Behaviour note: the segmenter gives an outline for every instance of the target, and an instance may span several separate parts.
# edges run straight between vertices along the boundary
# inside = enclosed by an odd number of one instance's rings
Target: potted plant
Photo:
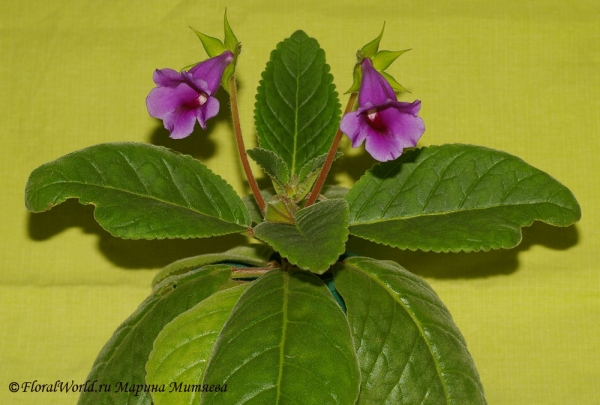
[[[234,133],[252,195],[242,198],[221,178],[194,158],[161,147],[134,143],[101,144],[77,151],[41,166],[32,173],[26,187],[26,207],[33,212],[42,212],[73,197],[95,206],[95,220],[113,236],[132,239],[202,238],[235,233],[247,234],[254,242],[233,249],[180,260],[157,272],[150,295],[116,331],[97,357],[80,397],[79,404],[243,404],[485,404],[484,390],[464,339],[444,304],[424,280],[395,263],[347,254],[345,245],[349,235],[401,249],[441,252],[474,251],[515,247],[521,240],[521,228],[539,220],[555,226],[569,226],[580,219],[580,208],[572,193],[549,175],[506,153],[480,146],[455,144],[414,149],[425,128],[419,114],[420,102],[399,102],[395,93],[407,91],[384,70],[405,51],[379,50],[382,33],[358,51],[347,106],[343,115],[325,54],[316,40],[297,30],[271,53],[256,94],[255,119],[259,147],[246,151],[238,117],[235,70],[241,47],[225,16],[223,41],[195,31],[210,58],[179,71],[164,68],[153,73],[156,85],[147,98],[148,113],[162,121],[174,139],[189,136],[197,123],[203,128],[221,109],[215,93],[221,86],[229,94]],[[344,134],[380,161],[349,189],[324,185],[331,166],[339,155],[338,145]],[[272,180],[272,188],[260,190],[247,157],[252,158]]]

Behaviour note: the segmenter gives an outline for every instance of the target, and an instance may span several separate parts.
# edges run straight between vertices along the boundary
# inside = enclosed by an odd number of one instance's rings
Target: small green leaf
[[[298,206],[293,201],[281,196],[274,196],[266,205],[265,216],[265,220],[272,223],[276,223],[295,224],[295,215],[298,210]]]
[[[291,37],[281,42],[273,52],[262,77],[256,98],[255,111],[255,120],[260,147],[271,151],[283,159],[289,169],[290,177],[297,175],[302,167],[311,160],[328,152],[338,127],[341,110],[333,82],[333,78],[325,61],[325,54],[315,39],[308,37],[303,31],[296,31]]]
[[[200,384],[204,373],[205,367],[219,333],[243,291],[247,288],[249,284],[244,284],[215,293],[187,311],[182,313],[165,326],[154,341],[153,349],[149,356],[146,366],[146,384],[159,386],[163,383],[167,388],[165,392],[152,392],[153,405],[186,405],[199,403],[200,392],[196,390],[184,390],[171,392],[170,388],[179,384],[183,386]]]
[[[247,195],[242,199],[251,216],[253,224],[257,224],[263,222],[263,217],[253,195]],[[344,198],[349,189],[340,186],[326,185],[321,189],[321,195],[328,199]],[[275,191],[271,189],[260,190],[264,200],[268,201],[275,195]]]
[[[226,49],[222,41],[216,38],[208,36],[202,33],[191,27],[190,27],[198,37],[202,43],[203,46],[209,57],[212,58],[221,55]]]
[[[78,405],[151,405],[151,397],[149,392],[135,392],[135,386],[145,384],[145,367],[155,339],[164,326],[176,317],[219,290],[221,286],[228,282],[231,272],[231,266],[216,265],[206,267],[182,276],[174,277],[157,291],[152,293],[128,319],[118,328],[99,354],[88,377],[91,382],[97,380],[99,384],[106,384],[114,388],[109,392],[83,392],[79,399]],[[117,391],[116,382],[121,382],[123,389]],[[133,393],[127,390],[133,387]]]
[[[227,384],[227,393],[217,393],[203,392],[201,400],[202,405],[218,404],[223,405],[243,404],[252,405],[277,404],[320,405],[324,404],[339,405],[354,404],[358,395],[360,376],[348,324],[343,313],[322,281],[312,274],[292,268],[288,271],[273,271],[258,279],[243,293],[222,330],[206,368],[203,384]]]
[[[26,208],[33,212],[45,211],[69,198],[78,198],[80,203],[95,205],[95,218],[102,227],[115,236],[127,239],[182,238],[215,236],[246,231],[251,223],[249,214],[242,201],[228,184],[197,160],[162,147],[133,143],[114,143],[93,146],[67,155],[39,167],[32,172],[26,187]]]
[[[345,243],[348,237],[348,207],[346,201],[342,199],[331,199],[312,205],[297,212],[295,218],[296,224],[288,224],[263,222],[254,227],[254,236],[270,245],[291,263],[310,271],[321,274],[325,272],[338,258],[345,250]]]
[[[276,154],[272,151],[260,148],[255,148],[247,151],[247,153],[264,171],[272,180],[277,194],[285,195],[285,187],[289,180],[289,170],[285,162]]]
[[[564,186],[547,174],[506,153],[478,146],[457,144],[430,147],[408,152],[396,160],[377,165],[363,176],[346,196],[350,209],[350,233],[372,241],[405,249],[441,252],[456,251],[474,251],[514,247],[521,242],[521,227],[530,225],[537,220],[556,226],[568,226],[578,221],[581,215],[580,208],[572,193]]]
[[[232,262],[251,266],[262,267],[266,266],[272,253],[272,249],[266,245],[262,244],[252,244],[254,245],[240,246],[236,247],[221,253],[211,253],[183,259],[173,262],[162,269],[157,273],[152,282],[153,289],[155,288],[164,280],[169,277],[183,274],[209,264],[213,264],[226,262],[230,263]]]
[[[326,161],[328,154],[323,154],[307,162],[301,169],[298,175],[298,182],[300,183],[304,181],[308,177],[320,172]],[[333,160],[335,160],[342,156],[342,152],[336,152]]]
[[[486,404],[484,393],[479,376],[462,335],[453,321],[450,313],[433,290],[419,277],[407,271],[394,262],[352,256],[333,268],[336,289],[342,296],[347,307],[347,313],[362,374],[361,392],[357,405],[375,404],[380,405],[413,404]]]

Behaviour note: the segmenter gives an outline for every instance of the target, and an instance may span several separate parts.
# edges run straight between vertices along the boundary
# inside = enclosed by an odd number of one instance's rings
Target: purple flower
[[[202,128],[206,130],[206,121],[217,114],[220,106],[218,100],[213,96],[218,89],[225,69],[234,60],[234,55],[230,51],[226,51],[220,55],[199,63],[188,71],[177,72],[171,69],[158,69],[154,72],[153,79],[157,87],[151,90],[146,100],[148,112],[153,117],[162,119],[165,127],[171,133],[170,137],[180,139],[190,135],[197,120]]]
[[[361,62],[362,79],[358,98],[360,107],[355,111],[347,114],[342,118],[340,129],[351,139],[353,147],[359,147],[365,140],[365,147],[374,159],[382,162],[398,158],[402,153],[404,148],[415,147],[425,130],[422,118],[417,116],[420,109],[420,100],[412,103],[399,102],[392,88],[385,78],[374,68],[372,62],[368,57]]]

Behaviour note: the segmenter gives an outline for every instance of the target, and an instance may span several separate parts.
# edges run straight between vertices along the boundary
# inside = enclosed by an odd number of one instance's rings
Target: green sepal
[[[394,90],[398,92],[408,92],[410,93],[407,89],[397,82],[392,76],[385,72],[380,72],[384,78],[385,78],[392,88]]]
[[[380,33],[375,39],[363,46],[359,52],[362,57],[374,58],[373,57],[377,54],[379,47],[384,31],[385,27],[385,22]],[[359,60],[359,64],[362,60],[362,58]]]
[[[225,9],[224,20],[224,34],[225,32],[224,44],[225,48],[230,51],[236,56],[239,52],[239,42],[237,38],[233,32],[231,28],[227,18],[227,13]]]
[[[234,58],[231,64],[226,67],[223,74],[222,78],[221,83],[224,89],[229,92],[228,86],[228,82],[235,72],[235,68],[237,64],[238,57],[241,52],[241,45],[232,30],[230,26],[227,17],[227,13],[225,9],[224,20],[224,44],[225,48],[233,53]]]
[[[199,38],[206,52],[210,58],[212,58],[220,55],[227,50],[222,41],[216,38],[208,36],[195,29],[190,27]]]
[[[382,73],[386,69],[401,55],[409,51],[410,49],[398,51],[389,51],[383,50],[379,52],[371,59],[373,63],[374,68]]]
[[[353,74],[353,82],[352,86],[344,93],[347,94],[357,92],[360,90],[360,86],[362,77],[361,68],[359,63],[358,63],[354,65]]]

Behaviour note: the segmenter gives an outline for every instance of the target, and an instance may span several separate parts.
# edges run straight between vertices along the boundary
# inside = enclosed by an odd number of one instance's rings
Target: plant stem
[[[265,203],[252,172],[245,149],[241,130],[237,100],[237,89],[235,81],[235,75],[232,75],[228,81],[228,86],[234,131],[238,150],[246,176],[253,194],[261,212],[264,214],[265,210]]]
[[[343,134],[340,128],[338,129],[324,165],[305,205],[307,207],[311,206],[316,200],[326,179],[338,149],[340,141],[341,141]],[[352,111],[358,94],[357,92],[353,92],[350,96],[345,110],[344,115]]]

